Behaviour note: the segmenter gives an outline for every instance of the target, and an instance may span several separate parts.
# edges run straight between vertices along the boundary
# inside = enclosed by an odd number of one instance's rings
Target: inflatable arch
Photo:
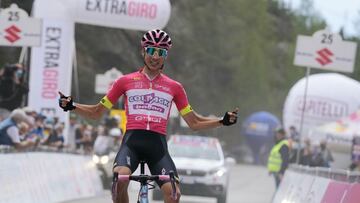
[[[33,7],[33,17],[42,19],[42,33],[41,46],[32,48],[31,57],[31,65],[28,105],[37,111],[49,116],[57,116],[62,121],[67,122],[68,116],[58,106],[58,90],[62,90],[65,94],[69,94],[71,90],[71,80],[73,59],[75,43],[74,34],[75,23],[82,23],[101,26],[140,30],[146,30],[165,27],[170,17],[171,6],[168,0],[64,0],[35,0]]]
[[[304,104],[304,100],[305,78],[300,79],[290,90],[285,101],[283,112],[283,119],[284,125],[287,130],[292,126],[296,127],[299,131],[300,127],[302,114],[303,110],[304,112],[302,132],[303,138],[308,136],[309,130],[315,127],[343,118],[360,109],[360,84],[359,82],[344,75],[336,73],[322,73],[318,74],[309,75],[309,83],[305,109],[303,108]]]

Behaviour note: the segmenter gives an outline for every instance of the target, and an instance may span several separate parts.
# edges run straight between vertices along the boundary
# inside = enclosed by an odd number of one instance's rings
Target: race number
[[[333,40],[333,34],[324,33],[323,35],[322,33],[322,38],[321,43],[326,44],[332,44]]]
[[[19,11],[8,11],[8,16],[9,14],[8,21],[15,21],[15,22],[20,20],[20,18]]]

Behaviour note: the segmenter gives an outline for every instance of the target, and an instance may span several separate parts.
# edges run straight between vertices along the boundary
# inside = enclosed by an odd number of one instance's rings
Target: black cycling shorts
[[[114,162],[114,167],[119,166],[125,166],[131,169],[132,173],[136,170],[139,164],[142,160],[146,162],[150,170],[151,174],[156,175],[168,175],[170,170],[174,171],[176,177],[178,177],[175,165],[169,154],[167,145],[166,136],[152,131],[144,130],[127,130],[123,138],[121,146],[117,155]],[[164,183],[169,181],[156,181],[160,188]]]

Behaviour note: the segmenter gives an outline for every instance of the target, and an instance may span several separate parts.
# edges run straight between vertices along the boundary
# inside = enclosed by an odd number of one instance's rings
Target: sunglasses
[[[146,47],[145,50],[148,55],[153,56],[154,56],[156,51],[158,54],[158,56],[162,57],[166,57],[168,53],[169,52],[165,49],[152,47]]]

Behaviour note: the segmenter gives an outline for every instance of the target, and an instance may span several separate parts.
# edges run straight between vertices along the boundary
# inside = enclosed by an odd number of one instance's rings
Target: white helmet
[[[118,128],[113,128],[109,131],[109,135],[115,137],[120,137],[122,134],[120,129]]]

